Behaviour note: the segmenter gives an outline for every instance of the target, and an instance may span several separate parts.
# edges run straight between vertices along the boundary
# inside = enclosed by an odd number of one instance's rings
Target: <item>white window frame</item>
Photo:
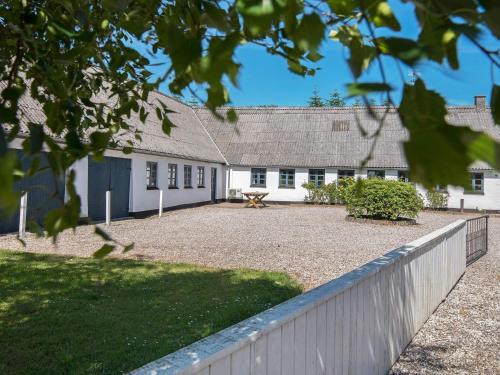
[[[146,188],[149,190],[153,190],[158,189],[158,164],[157,162],[147,161],[146,164]]]
[[[184,188],[192,188],[192,166],[190,165],[184,165]]]
[[[295,169],[285,168],[281,169],[279,169],[279,176],[278,174],[279,180],[279,188],[294,189],[295,187]],[[283,185],[282,181],[282,173],[286,173],[285,182]]]
[[[325,184],[325,178],[326,172],[325,174],[325,169],[321,169],[316,168],[312,169],[309,169],[308,174],[308,182],[310,183],[314,183],[316,187],[319,187]]]
[[[203,166],[198,166],[197,169],[197,187],[200,188],[204,188],[205,186],[205,167]]]
[[[266,187],[267,179],[267,172],[266,168],[251,168],[251,173],[250,178],[251,176],[250,186],[253,187]],[[256,178],[255,180],[254,178],[254,174]],[[259,182],[263,180],[263,183]]]
[[[169,163],[168,166],[168,188],[170,189],[174,189],[178,188],[178,173],[177,164]]]

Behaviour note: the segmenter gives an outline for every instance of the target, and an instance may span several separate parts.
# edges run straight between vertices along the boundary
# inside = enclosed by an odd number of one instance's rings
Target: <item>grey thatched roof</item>
[[[366,109],[361,107],[323,108],[289,107],[234,107],[239,119],[235,124],[222,121],[215,116],[207,108],[199,107],[194,110],[230,165],[271,167],[275,166],[306,167],[336,167],[357,168],[368,154],[373,140],[363,136],[357,124],[357,120],[369,134],[373,134],[378,125],[377,121],[370,117]],[[372,157],[367,166],[374,168],[408,168],[401,143],[408,138],[408,133],[402,126],[395,110],[391,108]],[[483,110],[465,106],[449,108],[449,120],[456,125],[468,125],[475,130],[484,130],[500,140],[500,128],[494,125],[489,109]],[[478,162],[471,166],[472,169],[491,169],[486,163]],[[375,107],[374,110],[379,117],[385,111],[385,107]],[[439,150],[435,150],[438,158]],[[223,107],[222,112],[228,109]]]
[[[135,139],[133,131],[125,131],[115,137],[119,145],[127,146],[126,140],[132,140],[134,151],[141,152],[159,154],[182,158],[226,164],[224,158],[195,114],[192,108],[172,98],[158,92],[153,92],[149,95],[146,106],[150,113],[144,125],[139,119],[138,114],[132,114],[131,118],[126,120],[132,129],[140,129],[142,141]],[[21,136],[28,133],[28,122],[44,124],[46,119],[43,110],[38,101],[26,94],[21,99],[19,105],[21,121]],[[156,116],[153,105],[156,101],[162,101],[173,113],[169,114],[169,119],[177,126],[171,130],[170,136],[163,133],[161,123]],[[106,101],[105,96],[100,96],[95,100]],[[0,83],[0,92],[4,86]],[[90,133],[97,129],[88,129]],[[46,132],[50,134],[48,128]]]

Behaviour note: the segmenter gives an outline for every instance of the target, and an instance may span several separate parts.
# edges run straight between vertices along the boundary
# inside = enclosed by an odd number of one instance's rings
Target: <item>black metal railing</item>
[[[466,264],[467,266],[471,264],[487,253],[488,249],[488,220],[489,216],[487,215],[467,220],[466,247]]]

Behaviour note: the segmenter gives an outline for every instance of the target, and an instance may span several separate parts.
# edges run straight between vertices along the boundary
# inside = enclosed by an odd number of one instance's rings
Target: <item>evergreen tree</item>
[[[323,107],[325,106],[325,102],[324,101],[319,94],[319,91],[316,87],[313,91],[311,96],[308,101],[308,106],[311,107]]]
[[[357,107],[363,106],[363,104],[360,98],[359,97],[355,97],[354,101],[352,106]]]
[[[341,96],[340,92],[336,89],[334,89],[330,94],[330,96],[328,100],[327,101],[327,105],[333,107],[342,107],[346,105],[345,99]]]

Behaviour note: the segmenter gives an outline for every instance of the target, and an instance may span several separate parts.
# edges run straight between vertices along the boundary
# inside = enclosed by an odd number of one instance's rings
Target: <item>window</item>
[[[385,177],[385,171],[383,170],[368,170],[367,173],[367,177],[370,178],[379,178],[384,179]]]
[[[155,162],[146,162],[146,179],[147,189],[157,189],[157,163]]]
[[[309,169],[309,182],[312,183],[317,187],[319,187],[325,183],[325,170],[323,169]]]
[[[198,187],[206,187],[204,186],[205,180],[205,168],[199,166],[197,169],[197,179]]]
[[[484,174],[482,173],[472,173],[470,174],[471,182],[471,190],[466,190],[463,192],[468,193],[477,193],[479,194],[484,193]]]
[[[446,186],[444,186],[437,184],[436,186],[435,184],[433,191],[436,192],[447,193],[447,191]]]
[[[251,171],[251,182],[250,186],[253,187],[266,187],[266,169],[264,168],[252,168]]]
[[[295,174],[295,170],[293,169],[280,169],[279,172],[279,187],[282,188],[295,188],[294,178]]]
[[[192,167],[189,165],[184,165],[184,188],[191,188],[192,186]]]
[[[398,172],[398,180],[405,182],[410,182],[409,178],[408,171],[400,170]]]
[[[171,188],[177,188],[177,165],[175,164],[168,164],[168,187]]]
[[[338,170],[338,179],[349,177],[354,177],[354,170]]]

